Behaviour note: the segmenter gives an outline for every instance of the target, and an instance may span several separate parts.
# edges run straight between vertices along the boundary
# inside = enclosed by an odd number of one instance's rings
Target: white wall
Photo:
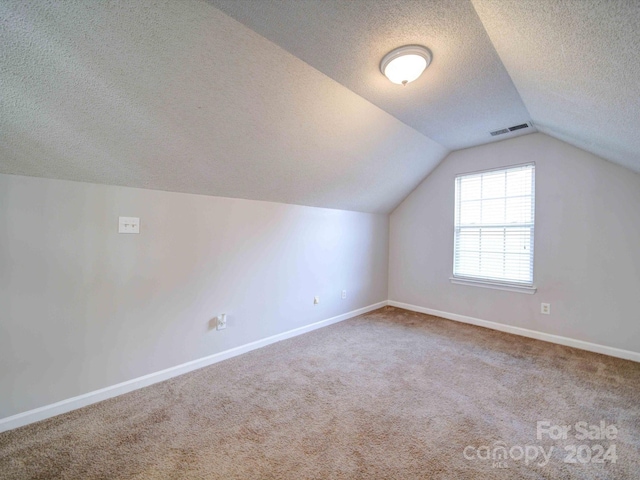
[[[542,134],[533,134],[515,139],[454,152],[448,156],[392,214],[390,220],[389,299],[422,307],[539,331],[640,353],[640,176],[586,152]],[[534,281],[539,291],[532,295],[451,284],[453,252],[454,178],[456,174],[529,162],[536,162],[536,211]],[[540,302],[551,303],[551,315],[540,315]]]
[[[385,300],[387,295],[388,237],[388,216],[261,202],[4,175],[0,175],[0,418],[8,416],[157,371]],[[119,216],[141,216],[141,235],[118,235],[117,224]],[[228,312],[228,328],[222,332],[212,329],[209,322],[217,313]],[[321,304],[313,306],[313,296],[320,295]],[[347,299],[341,300],[341,289],[348,290]]]

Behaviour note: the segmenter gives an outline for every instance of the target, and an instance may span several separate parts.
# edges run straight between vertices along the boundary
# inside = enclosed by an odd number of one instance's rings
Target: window
[[[512,167],[457,176],[455,180],[455,220],[453,282],[457,279],[469,279],[473,281],[508,284],[527,287],[533,285],[534,225],[535,201],[535,168],[534,163]]]

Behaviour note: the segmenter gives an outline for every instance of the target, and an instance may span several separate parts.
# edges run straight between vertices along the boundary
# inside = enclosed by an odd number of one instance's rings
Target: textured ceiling
[[[474,5],[535,123],[539,130],[600,156],[640,172],[640,0],[473,0]]]
[[[371,212],[390,212],[444,157],[449,151],[203,1],[42,1],[0,1],[0,172],[183,192],[254,199]]]
[[[529,121],[529,115],[474,9],[469,0],[258,0],[208,0],[215,6],[404,122],[450,149],[457,149],[506,138],[491,137],[489,132]],[[379,72],[379,62],[388,51],[406,44],[423,44],[433,52],[433,62],[418,80],[404,87],[392,84]],[[517,134],[534,132],[530,129]]]
[[[87,0],[0,0],[0,173],[17,174],[373,212],[390,212],[450,151],[536,130],[529,129],[494,138],[487,132],[534,119],[537,129],[640,172],[640,2],[634,0],[358,0],[160,0],[99,2]],[[396,46],[421,43],[433,50],[433,62],[420,79],[404,88],[390,83],[377,69],[382,56]]]

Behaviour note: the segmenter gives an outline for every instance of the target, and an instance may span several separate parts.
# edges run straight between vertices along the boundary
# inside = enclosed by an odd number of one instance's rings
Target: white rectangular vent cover
[[[490,132],[491,136],[495,136],[515,131],[522,129],[529,128],[529,123],[524,123],[522,124],[521,124]]]

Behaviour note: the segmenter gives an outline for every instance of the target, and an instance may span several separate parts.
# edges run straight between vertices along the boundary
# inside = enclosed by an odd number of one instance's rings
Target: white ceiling
[[[473,0],[474,5],[489,35],[539,130],[640,173],[640,0]]]
[[[469,0],[258,0],[208,0],[218,8],[407,124],[450,149],[458,149],[502,139],[492,137],[489,132],[530,121],[529,114]],[[379,64],[383,56],[391,50],[406,44],[426,45],[433,53],[432,64],[418,80],[404,87],[393,84],[380,73]]]
[[[627,0],[445,0],[431,2],[412,0],[182,0],[109,1],[1,0],[0,15],[0,172],[183,192],[255,199],[372,212],[390,212],[451,150],[506,138],[489,136],[489,131],[533,120],[540,130],[640,172],[640,136],[634,135],[640,122],[640,2]],[[378,70],[379,61],[388,50],[407,43],[424,44],[433,51],[434,61],[420,79],[404,88],[390,83]]]
[[[447,149],[413,129],[205,2],[164,0],[94,2],[3,0],[0,4],[0,172],[182,192],[262,200],[370,212],[390,212],[449,153]]]

